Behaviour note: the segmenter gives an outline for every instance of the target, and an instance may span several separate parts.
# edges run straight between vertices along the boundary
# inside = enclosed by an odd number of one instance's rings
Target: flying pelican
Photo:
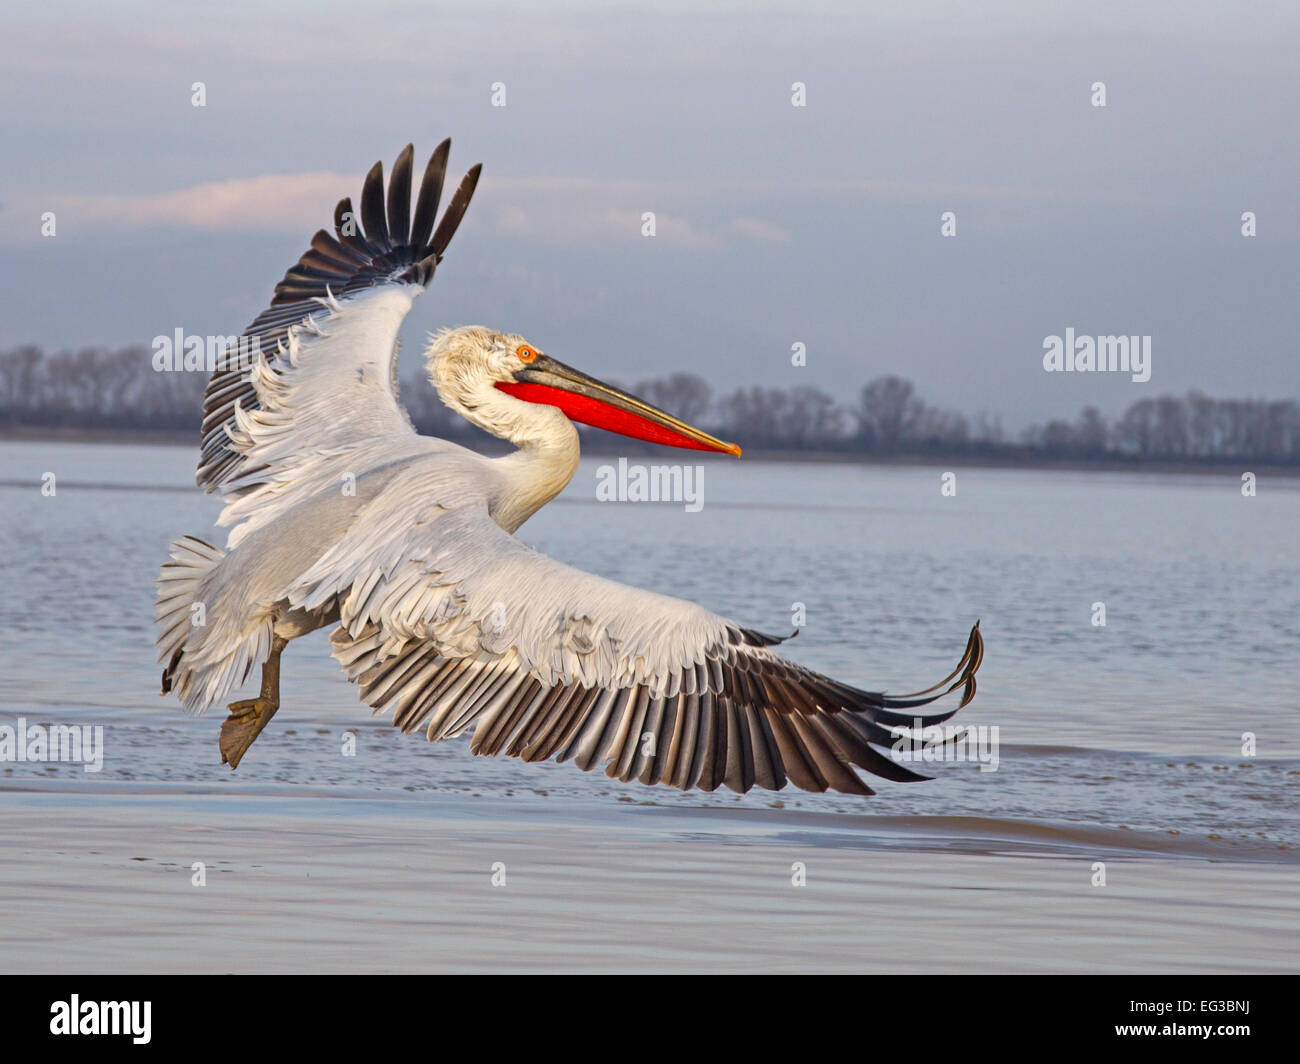
[[[243,336],[255,345],[251,367],[218,367],[207,388],[197,483],[227,500],[217,524],[232,527],[225,551],[189,535],[175,541],[159,575],[156,611],[163,692],[174,691],[190,712],[200,712],[262,669],[259,694],[231,704],[218,741],[223,762],[236,767],[279,708],[280,657],[289,640],[330,624],[332,652],[367,705],[407,732],[422,728],[433,742],[472,731],[472,752],[606,766],[610,778],[706,790],[796,787],[871,795],[855,768],[892,780],[925,779],[874,748],[895,742],[891,728],[911,726],[915,709],[961,688],[960,710],[973,697],[984,646],[976,623],[956,670],[930,689],[897,698],[848,686],[778,656],[770,647],[781,642],[688,602],[600,578],[552,560],[515,538],[520,525],[567,486],[580,459],[575,421],[654,443],[740,456],[740,449],[550,357],[523,337],[482,327],[448,328],[431,337],[425,356],[430,377],[445,405],[517,449],[494,459],[415,431],[397,395],[398,330],[416,297],[427,287],[472,198],[481,166],[470,168],[434,229],[450,148],[444,140],[427,163],[411,219],[412,146],[397,157],[385,197],[381,162],[364,179],[359,221],[348,198],[335,208],[335,236],[321,229]]]

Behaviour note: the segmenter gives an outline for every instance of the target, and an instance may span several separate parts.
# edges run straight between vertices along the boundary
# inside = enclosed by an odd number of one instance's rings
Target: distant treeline
[[[877,377],[847,401],[811,387],[777,388],[751,387],[716,396],[701,377],[682,373],[632,384],[632,392],[685,420],[755,450],[841,452],[890,456],[991,458],[1006,461],[1067,459],[1103,462],[1139,462],[1300,464],[1300,403],[1295,400],[1214,399],[1198,393],[1138,399],[1118,419],[1108,419],[1094,407],[1086,407],[1075,420],[1053,419],[1008,438],[997,418],[965,415],[931,406],[915,395],[912,383],[896,376]],[[0,429],[33,428],[197,431],[206,374],[199,372],[156,372],[147,347],[93,348],[47,354],[32,345],[0,352]],[[414,375],[402,382],[401,398],[419,430],[446,438],[475,439],[483,435],[443,406],[426,380]]]

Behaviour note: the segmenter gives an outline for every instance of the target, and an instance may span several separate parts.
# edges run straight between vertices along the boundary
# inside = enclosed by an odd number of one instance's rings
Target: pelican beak
[[[514,381],[497,382],[497,388],[519,399],[557,407],[571,420],[633,438],[676,447],[741,455],[738,445],[720,440],[625,392],[539,353],[533,361],[520,367],[514,374]]]

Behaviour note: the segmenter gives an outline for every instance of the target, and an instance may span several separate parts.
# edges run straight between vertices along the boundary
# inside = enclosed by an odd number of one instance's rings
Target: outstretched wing
[[[874,748],[897,741],[890,728],[912,726],[915,708],[962,688],[961,708],[973,697],[984,648],[976,624],[957,668],[939,685],[901,698],[855,689],[779,657],[770,647],[781,641],[739,626],[694,604],[593,576],[537,553],[494,523],[482,503],[412,510],[396,497],[375,499],[352,531],[290,590],[292,604],[312,609],[338,598],[341,624],[331,638],[335,656],[361,688],[361,699],[407,732],[422,727],[431,741],[473,730],[473,752],[575,762],[586,771],[607,760],[609,777],[688,788],[781,789],[788,780],[804,790],[873,794],[854,768],[894,780],[923,779]],[[929,724],[949,718],[957,709],[924,719]]]
[[[237,364],[217,367],[205,393],[201,458],[195,478],[201,487],[230,496],[275,492],[291,479],[288,471],[315,453],[336,453],[377,436],[414,434],[396,390],[396,334],[414,299],[428,284],[470,202],[481,168],[477,164],[466,174],[435,230],[434,225],[446,171],[450,142],[441,143],[426,165],[412,221],[410,213],[413,147],[408,144],[395,162],[385,201],[382,163],[376,162],[364,181],[359,219],[347,197],[335,209],[336,236],[320,229],[305,252],[277,286],[270,307],[257,316],[229,356]]]

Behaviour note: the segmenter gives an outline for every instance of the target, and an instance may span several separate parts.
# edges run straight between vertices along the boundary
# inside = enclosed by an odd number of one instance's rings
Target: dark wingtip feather
[[[410,244],[423,256],[433,230],[446,173],[451,141],[448,137],[442,141],[431,155],[423,176],[410,237]]]
[[[788,637],[782,637],[760,632],[756,630],[747,628],[736,628],[745,643],[752,646],[772,646],[782,644]]]
[[[984,654],[984,645],[978,619],[971,632],[968,648],[970,653],[969,663],[959,682],[964,681],[964,690],[959,709],[968,704],[975,696],[977,687],[976,674],[983,660]]]
[[[388,230],[391,242],[396,246],[405,246],[408,242],[410,227],[410,203],[413,153],[413,144],[408,143],[395,161],[389,184],[387,203],[388,209]]]
[[[363,186],[361,209],[366,240],[382,252],[391,249],[384,206],[384,186],[382,161],[377,161],[368,173]]]
[[[356,251],[367,263],[378,250],[368,245],[362,233],[361,222],[354,208],[350,197],[345,197],[336,205],[334,217],[335,228],[338,238],[343,245]]]
[[[445,212],[432,238],[427,251],[440,260],[456,231],[470,203],[481,173],[482,163],[475,165],[466,173]]]

